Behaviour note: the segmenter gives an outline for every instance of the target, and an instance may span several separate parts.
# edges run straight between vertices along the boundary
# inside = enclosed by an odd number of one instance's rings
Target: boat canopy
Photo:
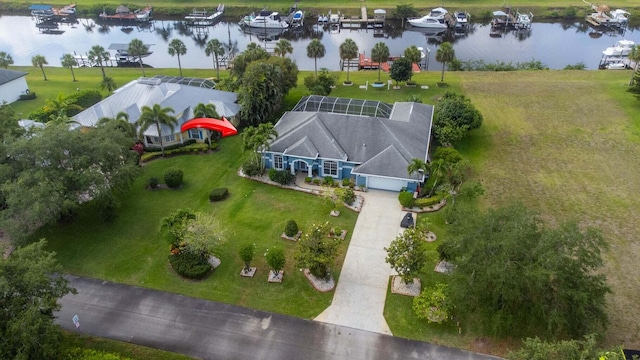
[[[493,14],[495,16],[509,16],[503,11],[494,11]]]
[[[222,119],[204,118],[195,118],[188,121],[184,123],[181,127],[181,132],[184,132],[194,128],[202,128],[215,131],[220,132],[222,137],[237,135],[238,131],[224,116]]]
[[[52,8],[52,6],[50,5],[39,4],[36,4],[29,6],[28,10],[44,11],[53,9]]]
[[[380,15],[386,14],[386,10],[382,9],[375,9],[373,14]]]

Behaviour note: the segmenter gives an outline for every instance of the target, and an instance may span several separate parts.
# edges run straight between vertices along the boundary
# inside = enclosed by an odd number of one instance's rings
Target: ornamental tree
[[[317,278],[328,280],[332,277],[330,270],[335,261],[341,241],[335,237],[328,237],[329,231],[328,223],[316,224],[312,225],[310,230],[306,233],[298,243],[298,252],[296,256],[297,266],[309,269],[310,273]]]
[[[401,277],[403,282],[406,284],[412,283],[415,274],[423,268],[427,260],[427,256],[425,247],[426,235],[424,229],[418,227],[406,229],[392,241],[389,247],[385,249],[387,256],[385,260]]]

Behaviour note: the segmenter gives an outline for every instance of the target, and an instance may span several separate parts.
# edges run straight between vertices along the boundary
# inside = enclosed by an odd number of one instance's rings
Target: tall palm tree
[[[636,73],[640,64],[640,45],[636,45],[632,47],[630,52],[628,56],[629,60],[634,61],[635,65],[633,70],[629,84],[629,86],[633,85],[633,80]]]
[[[179,67],[180,75],[181,78],[182,76],[181,64],[180,57],[181,55],[185,55],[187,51],[187,49],[185,45],[181,40],[177,39],[174,39],[169,43],[168,48],[168,52],[171,56],[175,56],[177,55]]]
[[[351,38],[347,38],[339,47],[340,53],[340,57],[343,61],[347,61],[347,77],[346,82],[350,84],[349,76],[350,64],[350,60],[358,56],[358,50],[359,50],[357,45]]]
[[[419,49],[414,45],[413,45],[404,50],[404,57],[411,61],[412,64],[417,63],[415,64],[420,64],[422,54],[421,53]],[[413,71],[411,71],[409,81],[413,80],[412,79]]]
[[[287,53],[288,54],[292,54],[293,50],[292,44],[287,40],[285,39],[280,39],[276,44],[274,50],[274,54],[278,56],[285,57]]]
[[[146,45],[142,41],[138,39],[132,39],[128,46],[128,52],[130,56],[137,57],[142,73],[143,77],[145,77],[145,72],[141,58],[148,53],[148,49]]]
[[[108,61],[110,57],[110,53],[103,48],[103,47],[99,45],[94,45],[88,53],[88,61],[96,63],[100,66],[102,72],[103,80],[106,76],[104,69],[104,64]]]
[[[71,96],[65,97],[63,93],[59,93],[56,98],[50,98],[45,100],[44,110],[49,113],[60,113],[69,114],[70,111],[75,111],[76,113],[84,109],[76,103],[77,99]]]
[[[100,88],[103,90],[108,90],[106,91],[111,92],[117,88],[117,86],[114,79],[111,77],[104,77],[100,84]]]
[[[73,82],[76,82],[75,74],[73,68],[74,66],[78,66],[78,65],[77,61],[72,54],[64,54],[61,60],[61,65],[64,67],[68,67],[70,70],[72,74]]]
[[[32,62],[33,66],[38,67],[41,69],[44,78],[44,82],[48,80],[44,71],[43,66],[48,64],[48,63],[44,56],[40,55],[34,55],[36,56],[32,57]]]
[[[436,59],[438,62],[442,62],[442,67],[441,82],[445,81],[444,80],[444,74],[446,63],[453,61],[455,58],[455,53],[451,43],[447,42],[443,42],[437,50],[436,55]]]
[[[153,107],[143,106],[141,110],[141,115],[137,123],[141,136],[150,126],[155,125],[159,137],[162,156],[164,156],[164,146],[163,135],[161,131],[161,125],[170,127],[172,134],[179,121],[175,117],[171,115],[174,111],[171,107],[162,107],[158,104],[154,104]]]
[[[11,55],[3,51],[1,51],[0,54],[0,67],[7,69],[10,64],[11,66],[14,62],[14,61],[11,56]]]
[[[384,62],[388,61],[390,53],[387,45],[382,42],[377,42],[374,46],[371,53],[371,58],[373,61],[378,63],[378,83],[381,82],[380,75],[381,69]]]
[[[220,68],[219,63],[219,57],[223,56],[225,52],[224,48],[222,44],[218,39],[213,39],[208,41],[206,45],[205,52],[206,56],[212,56],[215,67],[217,71],[216,76],[219,80],[220,77],[219,72]]]
[[[325,56],[326,51],[324,45],[317,39],[313,39],[307,48],[307,56],[314,59],[315,73],[315,77],[317,77],[317,58],[321,58]]]
[[[418,174],[421,172],[424,173],[428,171],[429,165],[424,161],[420,159],[416,158],[412,159],[407,168],[407,173],[408,171],[409,175]]]
[[[200,103],[199,102],[194,109],[194,118],[211,118],[218,119],[221,117],[220,116],[217,112],[215,105],[210,103],[208,104]]]
[[[269,150],[271,141],[277,138],[278,134],[275,130],[273,124],[269,123],[262,123],[256,127],[249,127],[244,130],[242,134],[243,144],[243,150],[245,151],[250,150],[254,155],[256,163],[260,160],[258,157],[262,157],[260,153],[261,150]],[[264,162],[260,161],[260,166],[264,169]]]

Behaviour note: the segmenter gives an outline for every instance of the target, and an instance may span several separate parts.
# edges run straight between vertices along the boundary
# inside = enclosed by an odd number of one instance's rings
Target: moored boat
[[[606,48],[603,52],[603,56],[611,57],[612,56],[623,57],[627,57],[635,45],[634,41],[628,40],[619,40],[614,46]]]
[[[250,27],[256,28],[277,29],[284,29],[289,27],[289,23],[283,20],[278,12],[274,12],[263,10],[256,16],[246,16],[240,23]]]
[[[439,29],[446,29],[448,26],[445,20],[445,18],[449,12],[445,9],[440,7],[432,10],[429,14],[419,18],[411,18],[407,20],[412,26],[424,28]]]
[[[151,17],[152,13],[152,7],[149,6],[142,9],[139,9],[132,12],[125,5],[121,5],[116,8],[115,14],[107,14],[105,10],[98,16],[102,19],[107,20],[117,20],[140,21],[149,21]]]

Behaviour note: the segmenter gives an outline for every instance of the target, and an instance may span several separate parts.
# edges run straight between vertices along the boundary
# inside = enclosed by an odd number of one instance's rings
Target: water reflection
[[[315,23],[309,18],[305,26],[283,32],[260,29],[242,29],[234,22],[222,22],[206,27],[192,27],[182,21],[170,20],[158,20],[143,24],[97,22],[91,19],[79,19],[74,23],[59,24],[55,29],[59,35],[51,36],[35,26],[35,21],[29,17],[3,16],[0,20],[0,49],[12,54],[16,65],[31,66],[31,57],[37,54],[44,55],[52,66],[60,66],[59,59],[64,53],[86,54],[93,45],[100,45],[106,48],[112,43],[129,43],[132,39],[137,38],[148,44],[155,44],[154,54],[145,59],[145,63],[154,67],[175,67],[175,61],[167,53],[168,43],[175,38],[182,40],[187,47],[187,54],[181,59],[183,68],[211,68],[211,63],[204,53],[208,40],[218,39],[231,57],[245,49],[249,43],[255,42],[270,50],[279,39],[288,39],[295,50],[291,56],[302,70],[313,70],[313,63],[306,55],[306,48],[312,39],[319,39],[326,48],[326,55],[318,60],[318,66],[335,70],[339,69],[339,45],[349,37],[356,42],[361,53],[369,54],[375,43],[382,41],[389,47],[391,56],[399,56],[408,46],[415,45],[424,48],[429,55],[431,64],[435,64],[435,54],[438,46],[445,41],[453,43],[457,59],[463,61],[482,60],[486,63],[500,62],[513,63],[538,60],[553,69],[560,69],[568,65],[582,62],[590,69],[596,69],[604,49],[623,38],[640,43],[640,33],[633,27],[621,33],[596,31],[582,21],[549,23],[536,22],[529,31],[510,30],[498,33],[493,33],[489,23],[473,23],[463,32],[453,30],[442,32],[410,27],[403,29],[401,22],[387,21],[383,28],[369,29],[341,29]]]

